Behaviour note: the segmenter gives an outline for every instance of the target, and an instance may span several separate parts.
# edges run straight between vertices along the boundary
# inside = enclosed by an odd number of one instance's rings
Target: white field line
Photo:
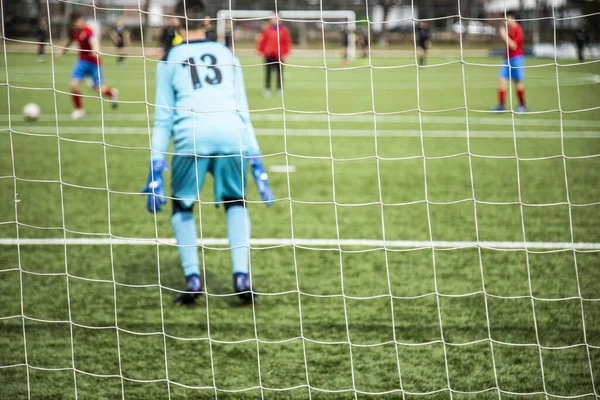
[[[371,129],[356,130],[350,129],[302,129],[256,128],[255,132],[257,136],[274,136],[283,137],[285,132],[287,136],[310,137],[327,137],[331,136],[342,137],[374,137],[376,133]],[[96,134],[125,135],[149,135],[151,131],[147,128],[117,127],[104,128],[98,127],[59,127],[59,135],[76,134]],[[441,138],[445,137],[454,138],[464,138],[468,135],[466,130],[436,130],[424,129],[422,133],[418,130],[389,130],[377,130],[377,137],[420,137],[421,133],[425,137]],[[57,132],[56,127],[48,126],[37,126],[28,125],[24,126],[12,126],[13,131],[28,133],[50,135],[55,136]],[[468,130],[471,138],[513,138],[513,131],[508,129],[503,131],[486,131]],[[516,138],[561,138],[560,131],[516,131]],[[598,130],[564,132],[564,136],[571,139],[588,138],[600,138],[600,129]],[[7,130],[0,128],[0,133]]]
[[[250,240],[250,246],[307,246],[324,247],[350,246],[373,247],[406,248],[454,248],[475,247],[505,249],[556,249],[579,250],[600,250],[600,243],[543,242],[476,241],[412,241],[408,240],[388,241],[364,239],[315,239],[297,238],[293,239],[277,238],[255,238]],[[38,239],[26,238],[15,239],[11,238],[0,238],[0,245],[6,246],[27,245],[150,245],[158,244],[169,245],[176,245],[175,239],[169,238],[68,238],[42,238]],[[197,246],[227,246],[229,241],[225,238],[204,238],[197,241]]]
[[[445,72],[437,71],[434,78],[421,78],[419,89],[432,90],[448,89],[462,87],[462,81],[454,79],[458,76],[457,72]],[[10,85],[28,87],[32,84],[39,86],[48,82],[48,70],[33,74],[29,71],[9,71],[9,77]],[[416,90],[415,78],[408,75],[404,75],[391,80],[376,79],[372,82],[376,90]],[[600,75],[591,73],[572,73],[560,79],[560,87],[590,85],[600,83]],[[316,79],[306,79],[306,76],[291,76],[296,74],[286,73],[285,89],[294,89],[315,90],[314,83],[320,84],[318,88],[324,88],[325,82],[317,77]],[[349,79],[337,79],[327,83],[329,89],[338,90],[346,90],[365,89],[370,87],[371,82],[367,80]],[[466,85],[472,89],[488,89],[497,87],[497,83],[488,76],[476,73],[469,73],[469,78]],[[154,85],[154,81],[148,81],[134,76],[123,79],[114,76],[108,81],[113,85],[121,88],[126,87],[137,87],[149,85]],[[557,87],[556,79],[540,76],[528,78],[528,85],[536,87]],[[263,89],[262,83],[257,80],[249,80],[246,85],[246,89]],[[403,68],[411,68],[411,73],[414,69],[413,65],[404,65]],[[437,80],[443,76],[450,78],[444,81]],[[487,66],[493,68],[500,68],[500,64]],[[323,66],[310,66],[322,70]],[[1,79],[0,84],[6,85],[6,81]],[[67,75],[69,70],[59,75]],[[129,71],[122,71],[125,75]]]
[[[379,123],[419,123],[419,115],[379,115],[375,116],[362,114],[363,115],[331,115],[331,122],[342,123],[368,123],[372,124],[375,120]],[[286,122],[328,122],[328,116],[324,113],[319,114],[311,113],[296,113],[287,111],[286,116]],[[506,118],[496,117],[469,117],[469,126],[484,125],[512,127],[512,120],[507,116]],[[539,127],[543,126],[560,127],[560,121],[551,119],[531,118],[524,116],[524,118],[517,118],[514,126],[534,126]],[[466,121],[464,117],[422,115],[422,121],[430,123],[465,125]],[[137,114],[106,114],[104,118],[111,121],[148,121],[148,115],[144,113]],[[596,128],[600,129],[600,120],[581,120],[563,120],[562,125],[567,127]],[[251,117],[252,121],[283,122],[283,113],[268,113],[252,112]],[[83,121],[101,121],[103,117],[99,114],[88,114]],[[58,122],[73,122],[68,114],[58,114]],[[41,116],[39,121],[46,121],[55,122],[54,114]],[[9,115],[3,114],[0,117],[0,122],[9,122]],[[10,117],[13,122],[21,120],[21,115],[14,114]],[[153,121],[153,115],[150,113],[150,120]]]
[[[407,81],[405,82],[373,82],[374,87],[377,92],[388,91],[411,90],[417,91],[414,81]],[[457,80],[450,80],[446,82],[425,81],[420,83],[419,90],[442,90],[462,88],[463,86],[462,82]],[[335,91],[347,91],[366,90],[370,88],[370,82],[366,81],[364,82],[330,82],[327,84],[329,89]],[[10,86],[16,86],[39,89],[41,87],[50,89],[49,82],[45,79],[24,77],[21,79],[10,79]],[[588,86],[598,82],[597,76],[587,79],[561,79],[561,87],[574,86]],[[122,88],[138,88],[142,86],[146,86],[146,82],[140,79],[133,78],[116,82],[114,80],[109,82],[115,87]],[[289,83],[285,83],[284,88],[288,90],[300,91],[304,90],[314,92],[316,88],[306,82],[314,83],[314,81],[292,81]],[[493,89],[497,88],[497,83],[488,82],[484,83],[473,81],[467,83],[467,88],[471,90],[484,89]],[[537,80],[534,87],[538,88],[556,88],[556,80],[551,79]],[[263,84],[251,81],[246,86],[247,89],[252,90],[263,89]],[[323,91],[325,83],[323,81],[319,88]],[[0,84],[6,85],[6,82],[0,82]]]

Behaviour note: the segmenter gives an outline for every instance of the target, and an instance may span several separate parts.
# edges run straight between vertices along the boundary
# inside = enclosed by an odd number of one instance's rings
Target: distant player
[[[341,40],[340,42],[342,58],[342,64],[346,65],[347,63],[348,65],[348,48],[350,40],[350,32],[345,27],[341,27],[340,36]]]
[[[290,53],[292,44],[290,32],[285,26],[278,23],[278,17],[274,16],[269,19],[269,23],[264,27],[257,45],[258,52],[264,57],[266,77],[265,82],[265,88],[262,94],[266,97],[271,96],[271,73],[274,69],[277,75],[277,94],[281,96],[281,87],[283,79],[283,62],[286,57]]]
[[[227,219],[227,228],[233,268],[233,288],[243,302],[251,303],[257,299],[249,277],[249,255],[250,219],[246,204],[246,171],[250,167],[263,201],[268,205],[272,205],[273,199],[250,118],[248,105],[240,63],[228,48],[219,43],[206,41],[202,22],[204,6],[201,0],[180,0],[176,10],[177,14],[188,16],[187,31],[182,31],[185,38],[182,43],[171,48],[157,67],[156,80],[155,120],[151,143],[151,165],[147,184],[142,193],[148,193],[147,207],[150,212],[161,211],[167,200],[165,196],[163,175],[168,166],[165,156],[173,139],[174,143],[171,178],[172,214],[171,221],[186,282],[185,289],[176,298],[176,303],[187,304],[193,303],[202,290],[196,228],[193,212],[208,173],[213,176],[215,201],[224,207]]]
[[[86,25],[84,20],[81,14],[75,12],[70,15],[71,27],[69,38],[62,51],[56,55],[57,59],[61,57],[67,50],[73,41],[77,41],[79,46],[79,58],[72,70],[70,83],[73,103],[75,108],[70,117],[75,120],[85,116],[85,111],[82,102],[80,84],[86,77],[90,77],[92,81],[92,88],[97,92],[101,92],[104,97],[109,99],[112,103],[113,108],[117,108],[118,90],[103,83],[103,71],[100,60],[98,44],[90,27]]]
[[[37,39],[38,45],[37,58],[38,62],[45,62],[45,50],[46,42],[48,38],[48,26],[47,21],[45,16],[40,16],[37,29]]]
[[[517,23],[513,12],[507,12],[506,15],[508,28],[508,32],[503,24],[501,25],[499,31],[501,37],[506,44],[507,49],[506,56],[500,70],[498,94],[499,103],[494,110],[501,111],[505,110],[505,104],[507,85],[508,80],[512,80],[515,84],[519,101],[519,105],[514,112],[527,112],[525,100],[525,90],[523,82],[525,75],[525,65],[523,45],[524,40],[521,26]]]
[[[206,39],[205,40],[217,42],[217,34],[212,24],[210,16],[206,16],[204,20],[204,27]]]
[[[162,32],[161,38],[161,42],[163,49],[163,54],[167,54],[171,47],[178,44],[182,43],[182,38],[179,32],[180,28],[180,23],[178,18],[170,18],[167,24],[164,28]]]
[[[575,33],[574,38],[577,49],[579,62],[584,62],[584,54],[585,46],[589,44],[590,39],[586,29],[584,25],[581,25],[579,29]]]
[[[231,50],[233,50],[233,34],[232,23],[230,19],[227,19],[226,21],[224,38],[225,46],[229,48]]]
[[[359,28],[358,35],[358,39],[359,45],[361,52],[361,58],[368,58],[369,52],[369,38],[368,31],[363,29]]]
[[[431,40],[427,22],[423,21],[419,21],[417,29],[417,54],[420,66],[425,65],[425,57],[430,46]]]
[[[130,38],[129,32],[122,19],[123,18],[118,18],[113,28],[110,33],[110,36],[117,50],[119,56],[117,60],[117,64],[123,65],[125,60],[125,46],[129,46]]]

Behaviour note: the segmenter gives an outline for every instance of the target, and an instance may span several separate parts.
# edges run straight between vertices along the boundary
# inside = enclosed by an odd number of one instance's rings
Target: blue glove
[[[267,206],[271,206],[273,204],[274,196],[268,182],[268,176],[265,170],[260,154],[254,154],[249,159],[249,163],[251,167],[253,176],[258,190],[261,197],[263,201]]]
[[[149,212],[154,213],[162,210],[163,205],[167,203],[167,198],[165,197],[164,184],[162,173],[168,171],[168,164],[166,160],[155,160],[151,162],[151,167],[146,186],[142,189],[142,193],[148,193],[147,202],[147,208]]]

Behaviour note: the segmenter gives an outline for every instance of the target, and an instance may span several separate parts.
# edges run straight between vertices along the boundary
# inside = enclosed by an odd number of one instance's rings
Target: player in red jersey
[[[84,20],[81,14],[76,12],[71,15],[71,28],[68,41],[61,52],[56,55],[57,59],[65,53],[73,41],[77,41],[80,49],[79,53],[79,57],[72,71],[70,84],[72,93],[73,102],[75,109],[71,115],[71,119],[78,119],[85,116],[85,112],[82,103],[80,84],[83,79],[88,76],[92,79],[93,87],[96,92],[100,93],[111,101],[113,108],[117,108],[118,90],[107,85],[103,81],[103,72],[100,59],[98,52],[99,51],[98,44],[94,37],[94,33],[90,27],[86,25]]]
[[[516,21],[514,12],[507,12],[506,16],[508,31],[503,24],[499,30],[500,35],[506,44],[507,49],[505,59],[500,71],[498,94],[499,103],[494,110],[501,111],[505,110],[505,100],[508,80],[512,80],[515,84],[519,101],[519,106],[514,110],[517,112],[526,112],[527,108],[525,102],[525,88],[523,83],[525,75],[525,64],[523,46],[524,41],[522,28]]]

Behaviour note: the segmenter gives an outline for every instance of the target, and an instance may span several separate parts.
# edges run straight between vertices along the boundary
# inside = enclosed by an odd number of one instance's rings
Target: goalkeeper
[[[205,40],[204,7],[202,0],[180,0],[176,14],[188,17],[183,42],[171,48],[157,67],[156,76],[155,122],[151,142],[151,162],[147,185],[142,191],[147,194],[147,208],[152,213],[161,211],[167,200],[165,196],[163,174],[167,169],[166,153],[173,138],[174,140],[171,186],[172,200],[172,225],[186,281],[185,289],[176,297],[176,303],[189,304],[194,302],[202,290],[197,243],[197,232],[192,210],[199,197],[207,172],[213,176],[215,202],[223,204],[227,219],[227,229],[233,267],[233,289],[242,301],[249,304],[257,299],[249,277],[249,255],[250,217],[245,205],[246,187],[246,174],[249,164],[263,201],[268,205],[272,204],[273,198],[250,119],[243,78],[239,62],[229,49],[221,44]]]

